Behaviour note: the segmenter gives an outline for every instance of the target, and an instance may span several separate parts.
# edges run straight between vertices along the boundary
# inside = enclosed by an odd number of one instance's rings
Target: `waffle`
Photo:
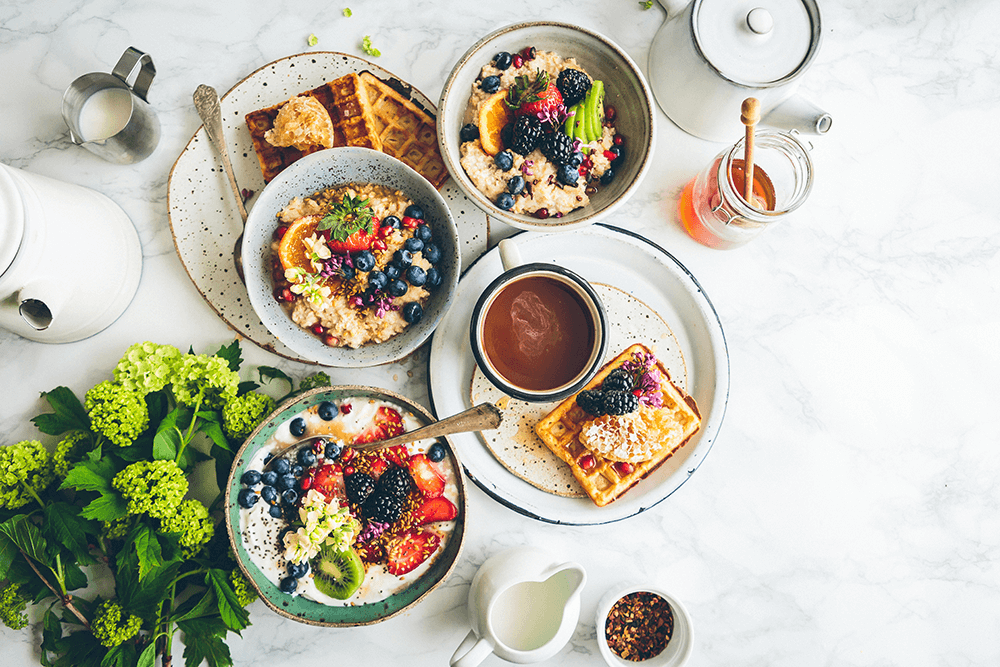
[[[679,434],[654,454],[650,459],[632,464],[633,470],[625,474],[621,474],[622,465],[590,451],[580,442],[579,435],[585,423],[593,418],[576,404],[575,395],[566,399],[536,424],[535,431],[546,446],[569,466],[575,478],[597,506],[604,506],[618,498],[683,447],[700,427],[701,418],[694,400],[670,381],[668,372],[658,360],[657,365],[665,380],[661,384],[663,407],[653,411],[650,426],[662,432],[680,424]],[[597,389],[610,372],[632,357],[636,351],[651,352],[643,344],[634,344],[604,366],[584,389]],[[593,455],[596,464],[586,471],[580,466],[579,459],[585,454]]]
[[[368,103],[359,76],[352,73],[301,94],[313,96],[327,109],[334,127],[333,147],[346,146],[358,146],[379,150],[383,148],[377,133],[376,120]],[[307,154],[324,149],[321,145],[313,146],[301,151],[293,147],[275,147],[265,140],[265,133],[273,127],[274,120],[284,103],[250,112],[245,117],[265,182],[269,182],[286,167]]]
[[[422,175],[438,189],[443,185],[448,176],[438,145],[434,118],[387,83],[374,76],[371,72],[365,71],[360,74],[375,121],[377,134],[381,142],[381,150],[405,163]]]

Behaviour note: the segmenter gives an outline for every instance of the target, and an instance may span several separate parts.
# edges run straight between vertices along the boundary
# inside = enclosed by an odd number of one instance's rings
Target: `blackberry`
[[[562,71],[558,76],[556,83],[557,88],[562,95],[564,105],[568,108],[577,104],[583,100],[590,89],[592,85],[590,78],[582,71],[570,68]]]
[[[559,165],[563,165],[568,163],[574,154],[573,145],[573,140],[559,130],[550,134],[543,136],[539,142],[539,147],[542,153],[553,163]]]
[[[610,390],[631,391],[633,387],[632,377],[628,372],[621,368],[617,368],[609,373],[605,378],[602,384],[602,389],[606,391]]]
[[[583,390],[577,395],[576,400],[577,404],[586,412],[596,417],[602,416],[606,413],[604,407],[604,397],[602,391],[590,390]]]
[[[510,148],[521,155],[527,155],[537,147],[542,134],[541,124],[539,120],[533,116],[523,115],[518,117],[514,124],[512,132],[512,142]]]
[[[371,520],[383,523],[392,523],[399,519],[403,508],[403,500],[396,496],[373,493],[364,503],[361,508],[362,515]]]
[[[607,414],[616,415],[624,415],[638,410],[639,404],[638,398],[629,392],[618,390],[603,391],[604,396],[603,407]]]
[[[411,475],[407,469],[399,466],[393,466],[379,477],[377,485],[380,494],[388,495],[400,498],[406,498],[411,487],[412,481]]]
[[[357,505],[363,504],[371,495],[375,489],[375,480],[368,474],[361,472],[357,472],[344,478],[345,489],[348,499],[353,503]]]

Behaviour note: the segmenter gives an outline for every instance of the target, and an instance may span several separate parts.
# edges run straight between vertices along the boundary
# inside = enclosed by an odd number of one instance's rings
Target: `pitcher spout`
[[[18,305],[18,313],[23,321],[30,327],[36,331],[46,331],[58,315],[65,298],[66,290],[53,281],[39,281],[26,286],[20,290],[16,298]]]
[[[786,131],[795,130],[801,133],[820,135],[827,133],[832,125],[832,118],[830,114],[822,110],[799,95],[793,95],[774,107],[762,117],[761,123]]]

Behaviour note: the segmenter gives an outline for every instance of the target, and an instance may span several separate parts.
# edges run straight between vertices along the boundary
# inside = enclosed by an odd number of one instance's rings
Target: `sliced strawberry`
[[[374,234],[370,234],[364,229],[360,229],[352,234],[342,241],[331,239],[327,242],[332,252],[342,254],[371,249],[372,243],[375,238]]]
[[[382,475],[388,467],[388,463],[382,459],[375,459],[370,465],[370,470],[372,477],[376,479]]]
[[[346,493],[343,475],[338,471],[334,465],[326,464],[317,469],[312,482],[312,487],[319,491],[329,500],[335,497],[346,502]]]
[[[430,498],[415,510],[413,516],[415,525],[419,526],[440,521],[449,521],[453,519],[457,516],[457,507],[450,501],[442,496],[435,498]]]
[[[409,459],[409,451],[405,445],[396,445],[385,450],[386,457],[399,467],[406,467]]]
[[[390,539],[386,544],[387,566],[388,572],[398,576],[412,571],[433,554],[441,543],[438,535],[429,531],[414,529]]]
[[[401,415],[394,409],[383,406],[378,408],[376,415],[371,424],[355,438],[354,443],[358,444],[369,443],[400,435],[404,432]]]
[[[428,459],[425,454],[417,454],[409,459],[407,463],[414,481],[419,490],[428,498],[437,498],[443,494],[445,486],[445,479],[438,470],[435,464]]]

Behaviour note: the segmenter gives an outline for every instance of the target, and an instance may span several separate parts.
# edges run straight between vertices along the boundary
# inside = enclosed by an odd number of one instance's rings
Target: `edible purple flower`
[[[633,386],[640,391],[639,402],[650,407],[662,407],[662,399],[660,385],[663,377],[657,366],[656,357],[652,354],[638,351],[633,354],[632,359],[623,363],[622,368],[633,376]]]
[[[383,534],[390,524],[373,521],[369,521],[367,525],[357,537],[355,541],[358,543],[366,543],[376,539]]]
[[[325,278],[336,277],[340,278],[344,276],[344,266],[354,268],[353,263],[349,254],[335,254],[323,261],[323,265],[319,273],[320,276]]]
[[[532,168],[533,164],[533,160],[524,160],[520,168],[522,173],[527,176],[533,175]]]
[[[569,111],[564,104],[559,104],[552,107],[544,109],[536,113],[537,119],[544,125],[548,124],[553,131],[561,127],[569,117],[575,115],[575,111]]]
[[[392,297],[384,293],[379,293],[374,303],[376,314],[379,318],[383,318],[387,312],[392,311],[399,310],[399,306],[392,303]]]

